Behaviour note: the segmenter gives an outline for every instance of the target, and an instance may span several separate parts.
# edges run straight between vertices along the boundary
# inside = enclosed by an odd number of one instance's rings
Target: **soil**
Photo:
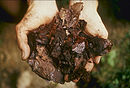
[[[42,25],[38,28],[32,31],[28,34],[28,41],[31,51],[28,61],[28,63],[32,68],[33,71],[41,77],[45,79],[53,81],[58,83],[62,83],[71,81],[75,81],[80,79],[85,80],[87,80],[89,74],[90,73],[86,71],[85,66],[87,62],[90,58],[95,58],[96,56],[100,56],[104,55],[110,51],[112,46],[112,44],[110,40],[101,38],[98,36],[93,36],[85,32],[85,28],[87,24],[88,23],[83,20],[79,20],[79,15],[83,8],[83,4],[81,3],[77,3],[72,6],[68,8],[70,9],[61,8],[60,12],[55,16],[51,23],[46,25]]]

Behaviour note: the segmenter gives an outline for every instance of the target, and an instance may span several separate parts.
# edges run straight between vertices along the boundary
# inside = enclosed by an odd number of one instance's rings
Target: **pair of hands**
[[[30,48],[28,44],[28,40],[27,36],[28,32],[39,27],[39,26],[43,24],[47,24],[51,21],[58,11],[58,9],[56,5],[56,1],[55,0],[49,1],[38,1],[28,0],[28,2],[29,6],[27,11],[25,15],[21,21],[16,25],[16,29],[17,37],[20,49],[22,50],[22,56],[23,60],[25,60],[29,57],[30,53]],[[86,0],[82,0],[78,1],[74,0],[70,0],[70,5],[71,5],[77,2],[83,2],[83,6],[84,6],[79,17],[79,19],[82,19],[86,21],[87,23],[86,29],[85,31],[90,34],[94,36],[99,36],[105,39],[107,39],[108,35],[108,33],[99,15],[98,14],[97,9],[98,5],[98,1],[94,0],[95,1]],[[100,61],[101,56],[96,56],[98,57],[92,58],[94,59],[90,58],[85,67],[87,71],[91,71],[94,66],[94,63],[98,64]]]

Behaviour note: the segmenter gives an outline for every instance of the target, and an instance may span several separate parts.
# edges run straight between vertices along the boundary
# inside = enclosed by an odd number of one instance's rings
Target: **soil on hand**
[[[85,32],[85,28],[87,24],[88,23],[83,20],[79,20],[79,16],[81,11],[82,11],[83,7],[82,3],[77,3],[72,6],[68,8],[70,9],[61,8],[60,12],[56,15],[50,24],[45,25],[41,25],[41,26],[28,34],[28,41],[31,51],[28,62],[34,72],[38,74],[42,78],[56,82],[61,83],[78,80],[82,79],[86,81],[89,73],[85,70],[85,66],[87,62],[90,58],[94,58],[97,56],[101,56],[109,52],[113,44],[109,41],[111,40],[101,38],[97,36],[93,36]]]

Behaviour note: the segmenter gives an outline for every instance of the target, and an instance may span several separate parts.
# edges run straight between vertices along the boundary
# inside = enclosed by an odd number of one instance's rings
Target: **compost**
[[[33,71],[41,77],[50,81],[55,81],[53,82],[61,83],[78,80],[81,79],[86,80],[88,76],[89,72],[86,71],[85,66],[87,62],[90,58],[95,58],[96,56],[100,56],[104,55],[110,51],[112,46],[112,44],[110,40],[101,38],[98,36],[93,36],[85,32],[85,28],[87,24],[87,22],[79,19],[80,12],[81,12],[83,8],[83,4],[81,3],[77,3],[69,7],[69,9],[61,8],[60,12],[58,12],[51,22],[52,23],[50,23],[46,25],[42,25],[38,28],[34,30],[29,32],[28,37],[28,43],[30,47],[31,51],[28,60],[29,65],[31,66]]]

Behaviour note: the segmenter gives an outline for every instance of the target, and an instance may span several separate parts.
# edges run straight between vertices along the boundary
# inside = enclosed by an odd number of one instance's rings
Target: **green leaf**
[[[114,58],[117,56],[116,51],[117,50],[112,50],[108,55],[107,61],[109,65],[113,67],[115,64]]]

